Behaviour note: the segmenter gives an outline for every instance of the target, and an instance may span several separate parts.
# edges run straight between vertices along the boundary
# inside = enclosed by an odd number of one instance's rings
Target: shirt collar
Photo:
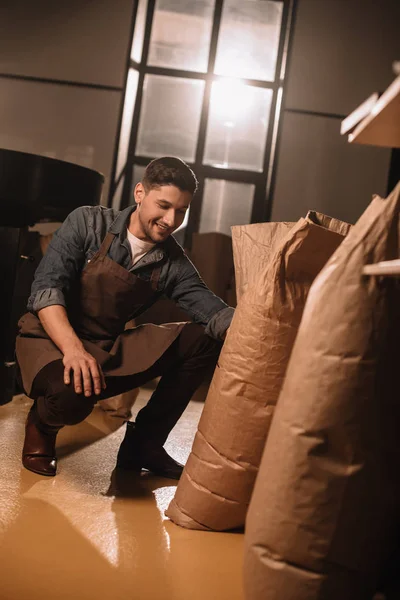
[[[118,212],[117,216],[112,223],[108,231],[113,234],[119,235],[123,234],[122,237],[126,237],[126,229],[128,225],[131,214],[138,208],[134,205],[135,206],[130,206],[121,211]]]
[[[136,205],[130,206],[118,212],[117,216],[112,223],[108,231],[113,234],[118,235],[122,244],[125,245],[124,243],[127,238],[126,232],[131,214],[136,210],[137,206]],[[160,261],[165,255],[166,251],[169,246],[169,240],[167,239],[166,241],[155,245],[148,253],[145,258],[141,259],[137,264],[143,264],[146,262]]]

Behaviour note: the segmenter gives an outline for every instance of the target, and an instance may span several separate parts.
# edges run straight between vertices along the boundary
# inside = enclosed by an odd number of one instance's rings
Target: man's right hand
[[[106,386],[104,374],[100,366],[94,357],[83,348],[72,348],[65,351],[63,359],[64,368],[64,383],[68,386],[71,382],[71,370],[73,379],[74,389],[77,394],[84,392],[85,396],[89,397],[93,393],[99,395]]]
[[[93,393],[99,395],[106,386],[104,374],[100,366],[92,355],[86,351],[82,343],[71,326],[67,314],[66,309],[60,305],[51,305],[42,309],[38,313],[39,318],[48,335],[61,351],[63,355],[64,373],[64,383],[68,386],[71,382],[71,370],[73,373],[73,380],[75,392],[79,394],[84,392],[85,396],[89,396]]]

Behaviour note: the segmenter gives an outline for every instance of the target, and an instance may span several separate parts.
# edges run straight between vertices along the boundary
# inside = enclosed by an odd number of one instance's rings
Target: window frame
[[[121,199],[120,208],[124,208],[131,204],[133,169],[134,165],[145,166],[155,157],[138,155],[135,151],[136,147],[142,103],[144,78],[147,74],[160,75],[179,78],[204,80],[205,84],[198,137],[194,162],[188,163],[194,171],[199,182],[199,188],[192,202],[189,221],[185,233],[185,247],[191,248],[191,235],[199,230],[201,207],[206,179],[215,179],[254,184],[255,188],[252,208],[251,223],[268,221],[270,219],[276,175],[277,154],[284,96],[286,70],[297,0],[272,0],[283,4],[282,17],[274,81],[268,81],[240,78],[239,81],[245,84],[272,90],[272,98],[270,116],[266,136],[261,172],[212,166],[203,163],[212,84],[216,81],[223,81],[226,77],[214,74],[214,70],[224,1],[215,1],[207,70],[203,73],[179,69],[147,65],[149,53],[152,24],[157,0],[148,0],[141,62],[138,63],[130,58],[132,44],[130,43],[127,64],[126,81],[130,68],[139,72],[137,92],[132,121],[127,158],[126,162],[117,179],[115,178],[120,132],[117,140],[113,165],[108,206],[112,205],[113,198],[121,178],[125,178]],[[132,39],[139,5],[139,0],[135,0],[132,23]]]

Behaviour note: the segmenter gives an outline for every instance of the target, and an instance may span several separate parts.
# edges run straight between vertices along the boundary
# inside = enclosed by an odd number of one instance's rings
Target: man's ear
[[[143,184],[140,182],[136,184],[134,191],[134,196],[135,202],[139,205],[140,205],[145,195],[145,190]]]

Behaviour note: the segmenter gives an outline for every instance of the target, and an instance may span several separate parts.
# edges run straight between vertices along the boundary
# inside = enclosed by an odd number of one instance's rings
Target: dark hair
[[[165,185],[173,185],[177,187],[182,191],[188,191],[193,195],[197,189],[198,183],[196,176],[190,167],[182,160],[176,157],[163,157],[151,161],[147,166],[142,181],[146,191]]]

